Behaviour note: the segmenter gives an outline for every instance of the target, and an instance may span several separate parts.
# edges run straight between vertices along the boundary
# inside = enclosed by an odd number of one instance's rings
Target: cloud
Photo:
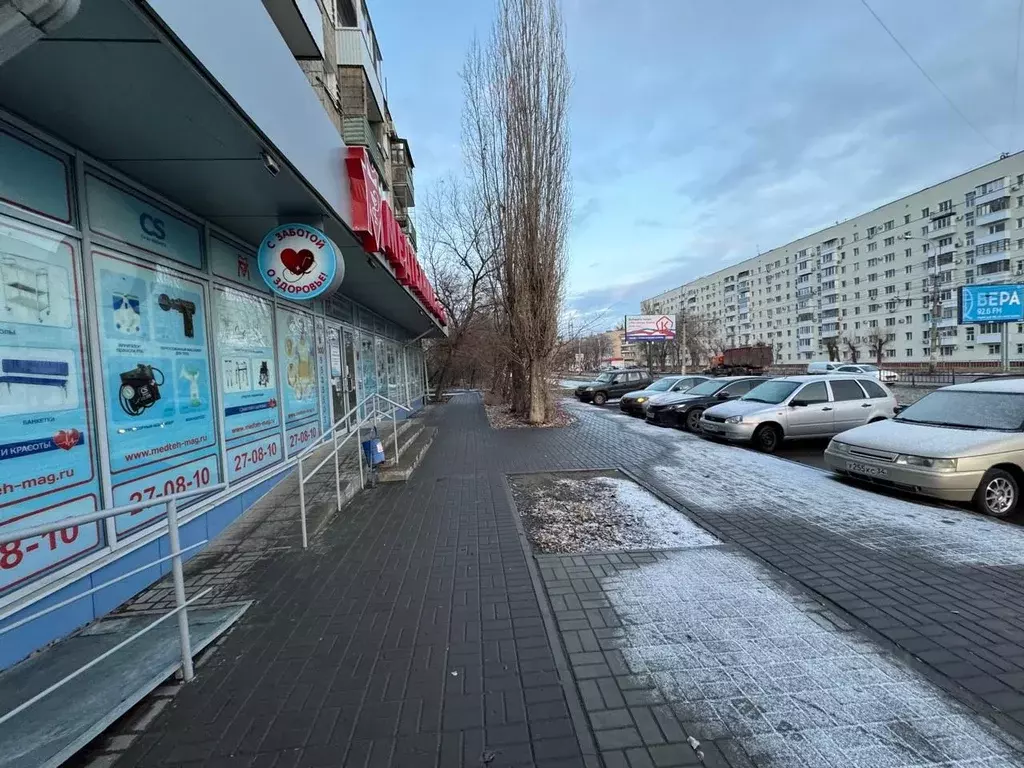
[[[581,228],[593,217],[600,213],[602,209],[602,203],[595,197],[589,197],[585,202],[574,211],[572,220],[574,228]]]

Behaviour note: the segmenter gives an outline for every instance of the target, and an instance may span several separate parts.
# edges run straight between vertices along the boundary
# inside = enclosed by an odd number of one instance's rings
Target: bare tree
[[[884,352],[890,340],[888,339],[887,334],[877,327],[871,329],[865,340],[869,353],[874,356],[876,365],[881,366]]]
[[[847,336],[843,338],[842,342],[848,353],[850,362],[857,363],[859,359],[860,355],[859,345],[860,341],[860,337],[853,337]]]
[[[426,202],[423,232],[425,263],[438,299],[445,311],[448,319],[448,336],[431,345],[429,359],[434,385],[439,391],[450,383],[453,365],[471,353],[486,355],[486,347],[472,337],[484,331],[481,315],[489,310],[490,293],[489,288],[495,262],[493,243],[488,236],[481,210],[481,197],[466,179],[448,178],[440,183]],[[478,360],[471,367],[473,371],[485,368],[488,361]]]
[[[566,240],[571,208],[569,176],[568,100],[571,78],[566,57],[561,15],[556,0],[501,0],[492,34],[487,46],[473,45],[463,71],[466,100],[464,144],[472,175],[482,196],[481,210],[498,258],[493,288],[496,301],[509,400],[513,411],[527,417],[530,423],[545,422],[551,405],[546,380],[558,342],[558,329],[564,289]]]
[[[690,364],[701,369],[707,367],[711,359],[716,353],[720,344],[717,338],[717,323],[713,320],[694,313],[686,313],[677,320],[677,336],[684,347]]]
[[[829,357],[829,361],[832,362],[839,361],[840,357],[839,352],[839,341],[837,337],[828,337],[824,342]]]

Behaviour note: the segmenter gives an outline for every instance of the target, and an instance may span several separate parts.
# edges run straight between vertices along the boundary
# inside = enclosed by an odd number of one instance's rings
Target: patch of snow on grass
[[[1022,765],[1018,742],[945,694],[904,663],[853,633],[839,630],[813,610],[821,607],[777,581],[770,571],[746,558],[716,547],[667,552],[655,562],[599,580],[623,625],[620,650],[629,669],[639,677],[647,676],[660,691],[687,733],[698,740],[736,739],[757,766],[961,765]]]

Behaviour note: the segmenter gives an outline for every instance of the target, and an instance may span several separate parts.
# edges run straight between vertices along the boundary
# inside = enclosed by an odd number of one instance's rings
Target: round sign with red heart
[[[286,298],[297,300],[308,300],[326,295],[335,291],[342,281],[344,274],[344,263],[331,240],[320,230],[305,224],[285,224],[274,229],[263,238],[258,253],[258,265],[261,276],[274,293]]]

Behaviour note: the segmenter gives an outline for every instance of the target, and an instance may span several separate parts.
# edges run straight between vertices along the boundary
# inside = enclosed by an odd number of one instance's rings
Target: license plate
[[[701,426],[702,430],[714,433],[718,433],[723,431],[721,427],[717,425],[709,423],[703,423]]]
[[[878,477],[883,478],[888,477],[888,469],[883,467],[879,467],[851,461],[847,461],[846,466],[847,470],[855,473],[872,477]]]

